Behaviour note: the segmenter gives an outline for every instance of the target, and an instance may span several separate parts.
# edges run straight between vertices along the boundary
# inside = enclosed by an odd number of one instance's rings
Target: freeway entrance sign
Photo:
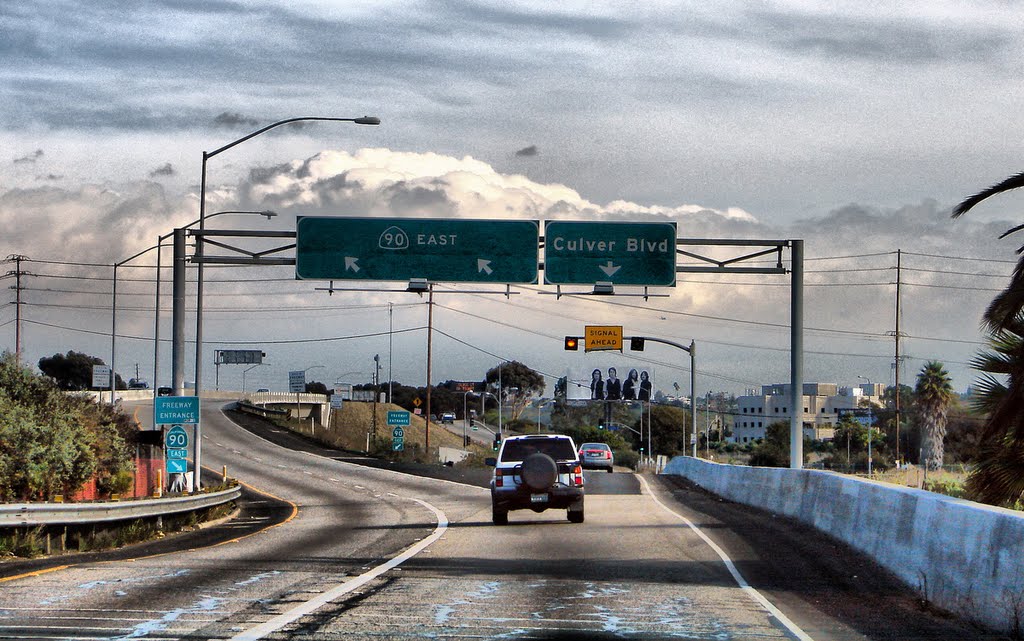
[[[674,286],[676,279],[676,223],[659,223],[597,222],[551,221],[545,224],[544,280],[546,284],[592,284],[605,281],[620,285],[655,286]]]
[[[410,426],[410,414],[406,411],[387,411],[387,424],[397,426]]]
[[[171,424],[194,424],[199,423],[200,407],[200,398],[195,396],[166,396],[154,398],[154,421],[156,425]]]
[[[538,282],[539,225],[537,221],[447,219],[298,217],[296,231],[296,279],[398,281],[422,278],[432,281],[534,284]]]

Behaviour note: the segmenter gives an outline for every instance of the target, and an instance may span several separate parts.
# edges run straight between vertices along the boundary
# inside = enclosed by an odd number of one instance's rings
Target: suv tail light
[[[574,482],[577,487],[582,487],[584,483],[582,473],[582,466],[576,466],[573,472],[574,476]]]
[[[495,469],[495,487],[503,487],[503,470],[499,469]]]

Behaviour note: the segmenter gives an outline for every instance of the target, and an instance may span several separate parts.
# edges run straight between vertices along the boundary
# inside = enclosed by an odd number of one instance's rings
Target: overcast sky
[[[285,117],[378,115],[380,127],[317,122],[276,129],[209,160],[209,210],[273,208],[278,218],[222,217],[216,227],[294,229],[295,215],[677,221],[681,238],[802,239],[806,241],[806,379],[827,382],[892,381],[896,251],[902,250],[902,333],[906,334],[903,379],[910,383],[926,359],[943,360],[961,391],[974,377],[967,364],[980,347],[979,317],[1012,270],[1022,238],[995,239],[1020,221],[1024,193],[998,196],[956,222],[948,210],[964,197],[1023,169],[1019,126],[1024,48],[1024,9],[1008,2],[790,3],[608,3],[219,1],[85,2],[51,0],[0,4],[0,251],[37,260],[23,265],[23,347],[27,363],[70,348],[110,359],[110,265],[152,246],[158,236],[197,218],[201,155]],[[464,293],[437,295],[434,380],[477,379],[500,358],[518,359],[553,376],[629,362],[655,370],[658,387],[688,386],[688,356],[669,347],[612,356],[563,353],[560,336],[581,333],[583,324],[622,324],[626,332],[700,344],[698,392],[743,389],[788,380],[788,278],[685,276],[667,298],[555,298],[550,287],[519,288],[510,299]],[[414,295],[401,293],[323,293],[285,268],[210,270],[204,387],[214,386],[213,349],[263,346],[271,363],[247,374],[247,385],[283,388],[288,370],[320,365],[309,378],[367,378],[376,352],[387,370],[389,328],[394,330],[394,378],[420,384],[425,376],[425,304]],[[152,251],[119,271],[118,371],[153,379]],[[13,351],[15,307],[0,307],[0,341]],[[221,387],[241,386],[240,367],[224,366]]]

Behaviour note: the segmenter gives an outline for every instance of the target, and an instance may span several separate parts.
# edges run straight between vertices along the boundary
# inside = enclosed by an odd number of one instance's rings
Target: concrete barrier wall
[[[723,465],[689,457],[674,457],[663,473],[685,476],[705,489],[733,501],[793,517],[841,540],[874,558],[937,606],[1003,632],[1024,623],[1024,514],[928,492],[817,470],[800,470]]]

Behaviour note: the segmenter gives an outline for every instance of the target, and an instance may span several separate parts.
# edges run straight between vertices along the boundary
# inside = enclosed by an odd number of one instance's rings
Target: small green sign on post
[[[599,282],[608,282],[618,285],[657,286],[674,286],[676,281],[676,223],[655,223],[550,221],[545,224],[544,279],[545,284],[595,284]]]
[[[387,424],[393,426],[410,426],[410,413],[407,411],[397,410],[399,411],[387,411]]]
[[[537,221],[501,220],[327,217],[298,217],[296,228],[296,279],[406,281],[422,278],[431,281],[533,284],[538,282],[539,225]]]

